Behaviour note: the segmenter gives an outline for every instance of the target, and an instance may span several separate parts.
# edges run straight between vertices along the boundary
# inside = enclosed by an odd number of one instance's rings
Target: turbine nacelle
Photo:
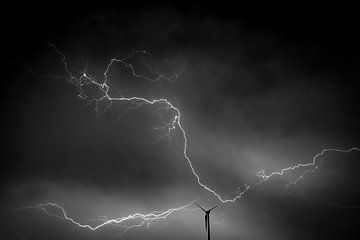
[[[200,205],[195,202],[196,205],[206,213],[210,213],[210,211],[211,211],[215,208],[218,206],[216,205],[208,210],[206,210],[200,206]]]

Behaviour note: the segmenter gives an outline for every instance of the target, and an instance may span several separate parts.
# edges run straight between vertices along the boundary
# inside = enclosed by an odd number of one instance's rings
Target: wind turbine
[[[208,233],[208,240],[210,240],[210,211],[217,207],[217,205],[206,211],[206,210],[199,205],[200,204],[194,203],[205,212],[205,229]]]

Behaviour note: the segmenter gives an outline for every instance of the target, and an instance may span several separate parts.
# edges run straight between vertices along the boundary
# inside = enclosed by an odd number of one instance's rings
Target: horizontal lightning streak
[[[132,228],[144,226],[144,225],[148,226],[152,221],[164,219],[166,218],[174,212],[186,209],[189,210],[194,210],[187,208],[194,202],[191,202],[186,205],[176,208],[172,208],[165,211],[156,211],[146,214],[135,213],[135,214],[124,217],[117,218],[111,219],[95,219],[103,222],[101,224],[94,226],[87,224],[82,224],[74,220],[73,218],[69,217],[64,208],[56,203],[42,203],[35,206],[17,208],[17,210],[37,209],[42,211],[46,214],[50,216],[56,217],[60,219],[66,220],[74,224],[79,227],[84,228],[91,230],[97,230],[107,225],[114,225],[123,227],[126,231]],[[125,225],[126,222],[132,220],[140,220],[139,224],[128,226]],[[53,208],[60,211],[61,214],[57,214],[49,212],[49,208]]]
[[[324,149],[320,152],[314,155],[311,162],[303,164],[299,164],[289,167],[273,172],[268,175],[266,175],[264,170],[257,172],[257,176],[261,178],[265,181],[269,179],[271,177],[275,175],[283,176],[287,171],[295,170],[299,168],[310,167],[314,167],[314,169],[304,171],[296,180],[289,183],[286,185],[288,186],[296,184],[309,172],[313,172],[315,171],[317,167],[316,166],[317,162],[316,161],[318,157],[322,156],[326,153],[329,152],[333,152],[348,153],[354,151],[360,151],[360,148],[354,147],[346,150],[333,148],[325,149]]]

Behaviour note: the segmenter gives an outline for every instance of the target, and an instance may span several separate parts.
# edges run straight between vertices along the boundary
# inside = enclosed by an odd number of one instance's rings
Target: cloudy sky
[[[88,100],[80,99],[78,87],[68,81],[61,56],[55,50],[61,51],[66,57],[70,71],[77,77],[84,71],[99,83],[104,82],[104,73],[111,59],[129,55],[132,49],[147,51],[125,61],[134,65],[135,71],[153,79],[157,73],[148,71],[149,67],[164,75],[155,82],[137,77],[123,64],[114,64],[107,73],[110,97],[142,97],[148,99],[166,98],[181,111],[181,122],[188,140],[188,155],[202,183],[214,190],[224,199],[233,199],[246,184],[252,186],[262,180],[255,174],[263,169],[266,174],[299,164],[311,162],[314,155],[325,148],[349,149],[360,146],[359,125],[360,120],[358,67],[359,39],[357,35],[358,21],[355,10],[320,6],[250,8],[226,4],[191,4],[179,3],[77,5],[54,3],[46,5],[9,6],[1,20],[4,41],[2,52],[3,77],[2,84],[2,158],[0,190],[1,239],[118,239],[124,229],[118,226],[107,226],[96,231],[80,228],[68,221],[48,216],[38,209],[19,210],[19,208],[52,201],[64,207],[68,215],[79,223],[94,226],[100,221],[91,221],[100,216],[115,218],[137,213],[145,213],[183,206],[194,200],[207,207],[218,204],[211,216],[213,239],[325,239],[349,236],[356,230],[356,222],[359,218],[360,194],[358,189],[359,151],[349,153],[329,152],[318,158],[316,171],[307,173],[295,186],[287,188],[286,184],[303,174],[309,167],[287,172],[283,177],[275,176],[251,189],[236,202],[223,204],[212,194],[199,185],[184,155],[184,137],[178,126],[168,137],[160,128],[177,114],[161,105],[136,105],[114,100],[110,111],[108,101],[102,101],[96,106],[89,99],[101,97],[103,93],[93,83],[83,88]],[[167,218],[129,231],[122,235],[122,239],[206,239],[203,223],[203,214],[192,205],[186,210],[178,211]]]

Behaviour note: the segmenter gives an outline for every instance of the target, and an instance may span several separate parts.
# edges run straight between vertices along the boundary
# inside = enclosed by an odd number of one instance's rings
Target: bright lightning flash
[[[128,69],[135,77],[150,81],[154,81],[165,80],[174,83],[184,70],[185,65],[176,73],[172,75],[167,75],[156,70],[149,64],[145,60],[142,56],[148,52],[133,50],[130,55],[122,58],[112,58],[106,68],[103,82],[98,81],[87,73],[87,67],[81,72],[76,75],[70,70],[69,64],[64,53],[58,50],[55,44],[48,43],[49,46],[54,49],[61,59],[66,74],[65,78],[79,89],[79,98],[86,99],[91,103],[95,103],[95,110],[98,111],[100,102],[107,101],[108,105],[100,114],[104,113],[107,110],[111,109],[112,102],[116,101],[127,102],[133,105],[124,110],[126,111],[140,107],[145,104],[154,105],[159,106],[161,110],[169,110],[175,113],[172,119],[163,126],[154,129],[165,130],[168,137],[172,131],[177,129],[181,132],[183,139],[183,156],[187,161],[193,175],[200,186],[212,194],[222,203],[232,203],[241,198],[247,191],[256,187],[265,182],[275,175],[282,176],[287,172],[302,168],[307,168],[312,167],[313,169],[304,171],[295,181],[288,183],[287,187],[292,184],[297,184],[305,175],[308,171],[315,171],[318,157],[322,156],[327,152],[337,152],[348,153],[354,151],[360,151],[360,149],[355,147],[347,150],[337,149],[324,149],[313,157],[312,162],[303,164],[299,164],[270,173],[266,174],[264,170],[258,172],[255,176],[259,177],[259,181],[251,186],[245,185],[242,191],[233,198],[229,199],[225,199],[214,190],[203,183],[194,168],[191,160],[188,155],[188,140],[186,132],[182,125],[182,117],[181,112],[178,107],[173,104],[166,98],[153,99],[149,99],[137,96],[123,97],[112,97],[109,92],[110,88],[108,81],[108,72],[114,64],[121,64]],[[72,223],[79,227],[88,229],[94,231],[108,225],[122,226],[126,231],[133,228],[144,226],[148,227],[154,221],[164,219],[175,212],[187,210],[194,210],[189,208],[193,201],[183,206],[162,211],[156,211],[146,214],[136,213],[125,217],[115,218],[102,217],[97,220],[102,222],[94,227],[87,224],[82,224],[69,217],[64,208],[56,203],[42,203],[35,206],[20,208],[23,209],[38,209],[51,216],[54,216]],[[153,77],[146,76],[137,72],[134,66],[128,61],[132,58],[136,58],[139,61],[151,72]],[[96,86],[103,95],[97,98],[88,99],[84,92],[84,87],[90,85]],[[136,224],[128,224],[134,220],[138,220]]]
[[[42,203],[35,206],[18,208],[18,210],[35,209],[41,210],[46,214],[50,216],[56,217],[70,222],[79,227],[88,229],[94,231],[103,227],[107,225],[111,225],[124,228],[123,234],[128,230],[134,228],[145,226],[148,228],[153,221],[158,220],[164,219],[175,212],[182,210],[195,210],[187,208],[192,204],[192,202],[188,204],[177,208],[172,208],[165,211],[155,211],[145,214],[138,213],[124,217],[110,219],[104,216],[94,220],[102,222],[97,225],[93,226],[86,224],[82,224],[69,217],[64,208],[56,203]],[[137,221],[137,223],[130,225],[126,224],[130,221]]]

